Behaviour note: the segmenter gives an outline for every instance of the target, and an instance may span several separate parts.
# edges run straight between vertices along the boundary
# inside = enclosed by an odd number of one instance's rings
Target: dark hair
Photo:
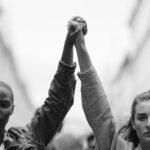
[[[131,142],[133,143],[135,147],[137,147],[139,143],[139,139],[138,137],[135,129],[133,129],[132,124],[132,123],[135,119],[135,109],[136,105],[140,103],[141,102],[145,101],[149,101],[150,99],[150,90],[147,91],[142,93],[136,96],[133,101],[131,108],[131,116],[127,123],[123,126],[122,126],[118,132],[118,134],[121,134],[125,140],[129,141],[127,142]]]
[[[0,81],[0,87],[4,87],[9,90],[11,94],[12,102],[14,102],[14,97],[12,89],[8,84],[2,81]]]

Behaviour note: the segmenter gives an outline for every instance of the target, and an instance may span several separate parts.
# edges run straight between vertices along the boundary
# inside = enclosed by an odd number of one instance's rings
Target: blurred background
[[[150,0],[95,0],[91,1],[81,0],[72,1],[72,0],[55,1],[45,0],[0,0],[0,79],[10,84],[14,90],[15,100],[15,110],[8,125],[8,126],[25,125],[31,118],[36,108],[42,105],[47,96],[50,83],[56,71],[58,63],[60,59],[67,30],[67,23],[70,18],[76,15],[83,17],[88,22],[88,32],[86,39],[87,47],[93,63],[97,70],[109,99],[113,112],[118,124],[122,123],[120,119],[129,115],[131,102],[136,95],[150,88],[150,70],[149,65],[150,61],[149,57],[150,53]],[[80,82],[77,77],[77,86],[75,96],[75,101],[73,106],[67,115],[63,123],[63,127],[60,133],[83,140],[81,144],[92,133],[91,129],[87,123],[82,109],[80,91]],[[80,71],[77,65],[76,74]],[[77,62],[76,52],[75,54],[75,61]]]

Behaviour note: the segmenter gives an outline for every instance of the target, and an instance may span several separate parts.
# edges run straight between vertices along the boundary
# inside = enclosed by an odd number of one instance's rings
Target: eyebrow
[[[5,100],[9,101],[8,98],[12,100],[13,102],[13,95],[10,93],[9,95],[3,92],[0,92],[0,98],[1,102],[3,100],[7,101]]]
[[[135,116],[140,117],[144,117],[148,115],[145,113],[139,113]]]
[[[146,113],[137,113],[137,115],[146,115]]]
[[[11,102],[7,99],[1,99],[0,97],[0,104],[2,102],[6,102],[10,103]]]

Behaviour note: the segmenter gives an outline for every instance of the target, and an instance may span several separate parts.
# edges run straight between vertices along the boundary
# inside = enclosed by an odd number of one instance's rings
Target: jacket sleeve
[[[74,98],[74,94],[76,81],[74,75],[76,64],[70,66],[60,61],[58,67],[58,68],[53,80],[52,80],[48,94],[48,96],[45,101],[42,107],[38,109],[30,123],[28,127],[29,127],[33,135],[35,142],[36,142],[40,145],[47,145],[53,137],[57,131],[61,124],[63,120],[73,103]]]
[[[93,67],[86,71],[87,72],[79,73],[78,75],[81,81],[81,86],[82,102],[82,106],[85,113],[86,118],[94,133],[96,140],[98,150],[117,150],[121,148],[122,149],[125,145],[124,141],[121,139],[119,139],[118,135],[116,132],[115,124],[109,104],[107,97],[103,88],[100,80],[94,67]]]

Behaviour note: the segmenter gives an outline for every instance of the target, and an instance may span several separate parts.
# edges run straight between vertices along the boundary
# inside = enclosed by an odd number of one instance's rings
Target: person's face
[[[139,138],[140,142],[146,143],[150,143],[150,101],[142,101],[144,102],[139,102],[135,107],[135,116],[134,116],[135,118],[132,124],[134,129],[136,130],[138,138]]]
[[[12,113],[13,111],[13,106],[14,108],[13,103],[12,94],[6,87],[0,86],[0,130],[4,130],[2,129],[5,128],[6,123],[7,124],[9,117]]]

